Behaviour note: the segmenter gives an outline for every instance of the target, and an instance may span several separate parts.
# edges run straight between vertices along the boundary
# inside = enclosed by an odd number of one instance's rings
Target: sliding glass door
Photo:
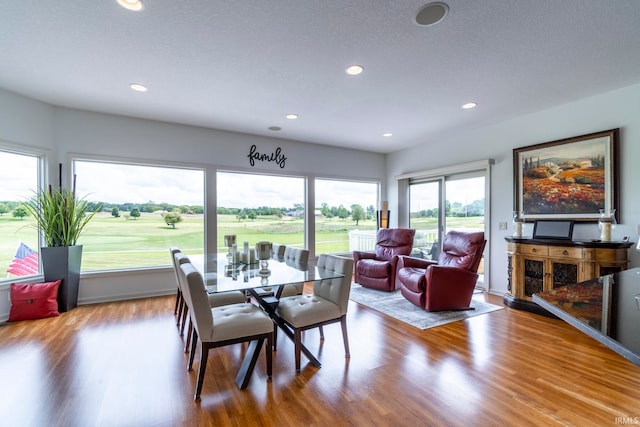
[[[410,179],[409,184],[409,226],[416,229],[416,236],[414,242],[413,256],[429,259],[437,260],[441,249],[441,243],[445,234],[451,230],[474,231],[485,231],[485,177],[486,171],[481,171],[437,177],[431,177],[427,179]],[[484,281],[484,260],[480,266],[479,271],[480,277],[478,283],[480,287]]]

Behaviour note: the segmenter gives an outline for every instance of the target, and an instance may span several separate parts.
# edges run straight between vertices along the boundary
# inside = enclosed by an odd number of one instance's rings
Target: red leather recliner
[[[408,255],[412,252],[413,240],[415,233],[415,229],[387,228],[378,229],[375,252],[353,251],[354,265],[354,278],[355,282],[365,287],[386,291],[393,291],[397,289],[396,280],[397,266],[398,260],[400,255]]]
[[[483,232],[472,232],[450,231],[444,238],[442,251],[437,262],[405,256],[400,258],[398,264],[397,281],[402,294],[405,298],[414,304],[428,311],[463,310],[468,310],[478,276],[477,272],[486,242]]]

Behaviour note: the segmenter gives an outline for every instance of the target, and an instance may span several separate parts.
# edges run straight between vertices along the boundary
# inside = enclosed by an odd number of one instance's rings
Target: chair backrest
[[[300,266],[300,265],[304,266],[308,265],[309,251],[305,249],[296,248],[292,247],[286,247],[284,254],[284,261],[289,265],[296,266]]]
[[[314,294],[332,302],[339,306],[341,315],[346,314],[347,310],[353,272],[353,259],[334,255],[320,254],[318,258],[317,267],[342,274],[344,277],[340,278],[323,280],[320,282],[314,282]]]
[[[470,232],[456,231],[452,230],[446,234],[443,243],[443,247],[438,259],[438,265],[451,266],[466,269],[476,273],[479,266],[486,242],[484,238],[484,232]]]
[[[176,274],[176,279],[178,282],[178,286],[180,286],[179,280],[178,277],[178,268],[174,255],[177,253],[181,253],[181,249],[175,246],[171,246],[169,249],[172,263],[174,268],[175,276]]]
[[[286,245],[278,244],[273,242],[272,247],[272,258],[277,259],[282,259],[284,256],[286,248]]]
[[[202,342],[211,341],[213,336],[213,315],[211,310],[202,276],[191,263],[187,262],[180,265],[180,275],[184,285],[183,293],[190,308],[190,314],[193,325]]]
[[[376,258],[382,260],[389,260],[397,255],[410,255],[413,245],[413,241],[415,234],[415,229],[389,228],[380,228],[377,233],[377,240],[375,248]]]

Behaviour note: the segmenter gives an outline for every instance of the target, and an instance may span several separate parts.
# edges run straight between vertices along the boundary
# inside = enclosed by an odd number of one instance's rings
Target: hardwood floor
[[[201,402],[193,402],[196,370],[187,373],[183,339],[179,336],[173,313],[173,296],[82,306],[57,318],[20,322],[0,327],[0,426],[300,426],[378,425],[383,426],[607,425],[640,422],[640,368],[561,321],[509,308],[423,331],[351,302],[348,317],[351,359],[345,360],[339,324],[325,326],[325,342],[320,343],[317,331],[306,332],[305,341],[324,365],[318,369],[303,362],[301,374],[295,375],[293,345],[283,334],[279,334],[272,381],[266,381],[264,354],[260,359],[247,390],[239,390],[234,381],[245,345],[238,345],[211,351]],[[480,295],[492,303],[502,305],[501,297]]]

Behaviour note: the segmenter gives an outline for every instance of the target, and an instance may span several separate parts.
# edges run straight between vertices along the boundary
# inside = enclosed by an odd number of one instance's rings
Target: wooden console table
[[[533,294],[554,289],[566,285],[581,282],[627,269],[628,257],[627,252],[634,242],[611,241],[607,242],[519,238],[505,237],[507,244],[508,293],[504,297],[504,303],[513,308],[526,310],[545,315],[550,314],[532,301]]]

